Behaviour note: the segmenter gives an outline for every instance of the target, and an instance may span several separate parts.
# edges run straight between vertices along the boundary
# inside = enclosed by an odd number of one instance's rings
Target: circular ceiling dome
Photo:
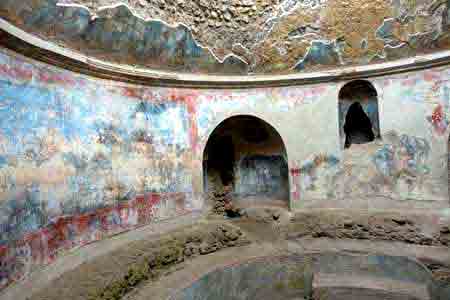
[[[381,0],[368,1],[324,0],[193,0],[96,0],[1,0],[0,5],[0,28],[10,33],[23,31],[51,45],[51,50],[63,50],[71,56],[113,65],[127,66],[128,68],[180,74],[215,75],[282,75],[376,64],[439,53],[446,53],[450,47],[448,1],[436,0],[401,1]]]

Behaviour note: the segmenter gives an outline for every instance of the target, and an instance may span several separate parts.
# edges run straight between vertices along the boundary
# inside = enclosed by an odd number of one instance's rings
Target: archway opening
[[[206,192],[227,191],[232,195],[233,203],[242,207],[257,205],[270,205],[287,207],[289,198],[289,176],[286,150],[280,135],[271,125],[256,117],[244,115],[229,118],[219,124],[212,133],[205,147],[203,160],[204,184]]]
[[[353,144],[360,144],[369,143],[380,137],[379,116],[377,93],[374,87],[370,82],[362,80],[357,80],[348,83],[339,91],[339,115],[340,135],[341,145],[345,148],[349,148]]]

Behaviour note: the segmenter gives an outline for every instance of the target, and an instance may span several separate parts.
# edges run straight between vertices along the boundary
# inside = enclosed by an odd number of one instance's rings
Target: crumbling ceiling
[[[362,0],[195,0],[96,0],[1,0],[0,5],[0,17],[28,32],[67,48],[78,51],[85,55],[109,62],[178,73],[234,75],[265,74],[285,74],[388,61],[449,49],[448,3],[443,0],[376,0],[372,1]]]

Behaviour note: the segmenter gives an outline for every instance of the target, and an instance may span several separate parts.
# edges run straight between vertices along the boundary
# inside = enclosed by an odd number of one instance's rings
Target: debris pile
[[[237,208],[233,203],[232,188],[231,184],[227,186],[216,187],[210,191],[209,196],[210,203],[212,203],[212,211],[214,214],[221,215],[232,218],[239,217],[241,216],[241,212],[239,208]]]

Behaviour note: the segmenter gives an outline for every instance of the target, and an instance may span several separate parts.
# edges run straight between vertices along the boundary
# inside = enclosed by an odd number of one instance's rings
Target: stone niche
[[[276,202],[287,206],[289,195],[288,168],[285,148],[280,136],[270,125],[258,118],[249,116],[236,116],[223,121],[212,133],[205,148],[204,157],[205,190],[217,189],[226,186],[233,186],[233,199],[248,203],[255,201]]]
[[[378,99],[377,92],[370,82],[362,80],[357,80],[348,83],[339,91],[339,119],[340,139],[341,145],[345,148],[350,148],[351,144],[361,144],[371,142],[381,137],[380,132],[379,120]]]

